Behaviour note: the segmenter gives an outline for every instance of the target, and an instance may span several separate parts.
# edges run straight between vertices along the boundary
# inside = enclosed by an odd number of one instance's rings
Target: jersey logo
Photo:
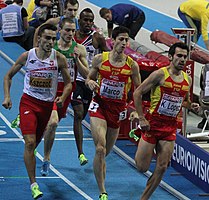
[[[33,64],[37,61],[35,60],[30,60],[29,62],[32,64]]]

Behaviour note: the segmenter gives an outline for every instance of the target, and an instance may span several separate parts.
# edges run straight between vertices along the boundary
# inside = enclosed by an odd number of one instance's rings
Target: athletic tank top
[[[93,34],[97,31],[92,31],[89,35],[82,40],[78,40],[75,35],[74,38],[74,39],[76,42],[85,46],[87,53],[87,59],[89,68],[91,68],[92,64],[93,57],[97,54],[100,53],[99,49],[95,49],[93,45]],[[78,73],[76,80],[82,81],[86,80]]]
[[[56,50],[65,56],[67,60],[69,73],[70,74],[71,82],[74,83],[76,79],[77,73],[77,67],[75,62],[74,53],[74,49],[77,44],[75,41],[72,41],[72,43],[71,47],[67,50],[61,50],[58,46],[58,42],[55,43],[54,49]],[[61,72],[59,72],[58,77],[58,86],[57,91],[62,92],[63,92],[64,86],[64,82]],[[74,84],[73,85],[74,87]]]
[[[164,67],[160,69],[162,69],[164,73],[165,80],[163,85],[162,86],[158,86],[153,90],[151,90],[151,103],[149,111],[149,113],[153,115],[153,116],[157,115],[157,117],[161,117],[164,119],[175,119],[179,113],[181,109],[184,99],[186,95],[189,90],[189,84],[188,75],[184,72],[182,70],[182,74],[184,78],[182,82],[179,83],[174,81],[171,77],[167,69],[167,67]]]
[[[52,49],[51,55],[46,59],[45,60],[41,60],[37,57],[35,47],[28,52],[28,56],[25,67],[26,67],[26,72],[24,80],[24,87],[23,92],[37,99],[44,101],[53,102],[56,94],[57,89],[58,69],[57,59],[56,54],[56,50]]]
[[[133,59],[130,57],[128,55],[125,63],[124,66],[120,67],[116,67],[111,65],[109,61],[109,52],[103,52],[102,55],[102,64],[98,72],[98,83],[100,87],[96,90],[97,95],[102,99],[113,102],[125,104],[127,101],[127,95],[131,87],[132,81],[131,77],[132,73],[132,67]]]

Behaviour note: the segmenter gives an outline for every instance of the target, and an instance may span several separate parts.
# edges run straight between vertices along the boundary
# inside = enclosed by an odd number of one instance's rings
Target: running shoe
[[[35,185],[31,188],[32,196],[34,199],[37,199],[43,196],[43,194],[40,190],[38,185],[37,184]]]
[[[34,150],[34,154],[36,157],[37,151],[37,149]]]
[[[108,194],[107,193],[103,193],[99,196],[99,200],[108,200]]]
[[[140,139],[135,133],[136,129],[132,129],[129,133],[129,137],[134,139],[136,142]]]
[[[16,118],[11,122],[11,127],[14,128],[19,128],[20,122],[20,115],[18,114]]]
[[[81,154],[80,154],[79,158],[78,156],[80,163],[81,167],[82,166],[88,163],[88,160],[83,153]]]
[[[44,176],[48,176],[49,175],[49,171],[50,163],[49,161],[44,161],[42,166],[41,169],[41,175]]]

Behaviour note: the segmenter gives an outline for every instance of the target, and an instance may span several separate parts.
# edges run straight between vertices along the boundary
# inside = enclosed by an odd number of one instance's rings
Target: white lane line
[[[5,135],[7,132],[3,130],[0,130],[0,135]]]
[[[158,13],[162,14],[166,16],[174,19],[178,21],[182,22],[180,19],[167,14],[160,11],[152,8],[146,5],[136,1],[137,0],[130,0],[130,1],[142,6],[154,11]]]
[[[0,142],[23,142],[23,139],[17,138],[0,138]]]
[[[82,196],[86,199],[89,200],[94,200],[89,196],[83,191],[79,188],[73,183],[69,180],[57,170],[51,165],[50,164],[50,169],[59,177],[72,188]],[[9,127],[20,139],[22,139],[22,135],[15,129],[10,127],[11,124],[10,123],[2,113],[0,111],[0,116],[2,119]],[[36,155],[42,162],[43,160],[43,158],[37,151]],[[23,140],[22,140],[23,142],[25,141]]]
[[[19,138],[0,138],[0,142],[24,142],[24,140]],[[56,141],[75,141],[75,138],[55,138]],[[91,141],[94,139],[90,138],[83,138],[84,141]],[[42,140],[44,140],[43,138]]]
[[[56,131],[56,134],[59,135],[74,135],[74,132],[72,131]]]
[[[5,177],[0,177],[0,179],[28,179],[28,176],[7,176]],[[54,176],[48,177],[50,176],[45,177],[41,176],[39,177],[35,177],[38,179],[62,179],[60,177]]]
[[[73,126],[60,126],[60,125],[56,128],[59,129],[65,129],[63,128],[73,129]]]

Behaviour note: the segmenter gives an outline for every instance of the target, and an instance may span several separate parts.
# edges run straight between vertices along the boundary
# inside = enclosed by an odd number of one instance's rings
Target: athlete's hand
[[[75,58],[79,58],[81,53],[77,46],[74,48],[74,54]]]
[[[146,117],[140,116],[139,119],[139,126],[142,131],[149,131],[150,130],[150,126],[149,122],[144,118]]]
[[[56,104],[58,108],[62,108],[63,106],[63,101],[62,96],[58,96],[60,97],[56,97],[55,101],[54,101]]]
[[[139,116],[137,112],[135,111],[134,111],[130,113],[129,119],[130,121],[134,121],[135,119],[139,119]]]
[[[86,86],[89,87],[90,90],[94,91],[98,88],[99,88],[98,82],[97,84],[96,81],[92,80],[88,80],[88,82],[86,82]]]
[[[2,104],[3,107],[10,110],[12,106],[12,103],[10,97],[6,97],[5,99],[4,97],[4,100]]]

